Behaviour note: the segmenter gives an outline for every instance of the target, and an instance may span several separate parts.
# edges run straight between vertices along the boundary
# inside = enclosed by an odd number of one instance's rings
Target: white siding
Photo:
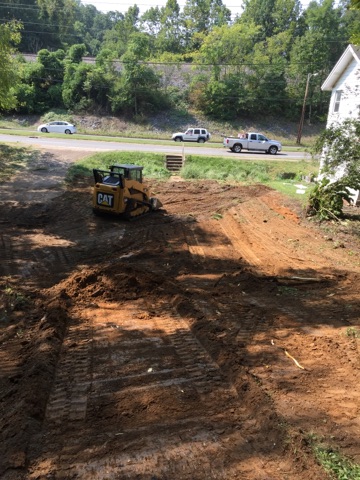
[[[360,119],[360,63],[354,58],[347,67],[339,78],[332,91],[327,122],[327,127],[334,123],[341,122],[348,118]],[[360,190],[349,189],[350,191],[350,195],[355,205],[359,205],[360,201]],[[333,180],[339,179],[343,174],[343,169],[340,167]],[[337,92],[341,92],[340,103],[336,106],[336,102],[339,98],[338,97]],[[323,161],[321,158],[320,165],[320,171],[323,166]]]
[[[333,89],[330,104],[327,126],[333,123],[342,121],[348,118],[360,118],[360,64],[354,59],[348,66]],[[334,112],[336,92],[342,91],[338,112]]]

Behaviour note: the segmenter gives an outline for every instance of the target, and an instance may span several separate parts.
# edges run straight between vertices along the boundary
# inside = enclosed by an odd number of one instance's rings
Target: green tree
[[[273,32],[275,34],[282,32],[292,33],[290,34],[294,35],[297,29],[301,10],[301,4],[299,0],[276,0],[275,5],[274,11],[272,13],[272,19],[274,23]]]
[[[345,9],[342,5],[336,6],[335,4],[335,0],[323,0],[323,2],[318,4],[317,2],[313,0],[309,5],[305,12],[305,20],[309,33],[316,33],[322,35],[323,40],[322,41],[324,48],[326,44],[325,50],[329,64],[333,65],[340,57],[347,45],[347,37],[343,22],[343,17]]]
[[[66,61],[68,64],[72,64],[76,63],[77,64],[82,62],[82,60],[86,53],[86,46],[83,44],[76,44],[71,46],[67,53],[66,57]]]
[[[89,64],[83,63],[68,64],[66,68],[62,92],[63,101],[66,108],[74,110],[81,111],[89,109],[91,105],[91,101],[89,94],[88,78],[94,69],[94,65]]]
[[[165,6],[160,9],[160,29],[157,35],[155,43],[156,49],[159,53],[167,52],[176,54],[184,52],[184,36],[182,26],[180,7],[177,0],[168,0]]]
[[[16,51],[15,47],[20,41],[20,25],[14,21],[0,25],[0,109],[4,110],[8,110],[15,107],[16,103],[16,97],[14,91],[14,87],[18,81],[18,68],[16,67],[17,61],[14,57]]]
[[[343,18],[344,10],[340,7],[334,7],[334,0],[325,0],[320,4],[314,1],[310,3],[308,8],[304,13],[305,33],[301,36],[294,39],[290,54],[290,62],[287,69],[287,92],[293,103],[293,116],[299,115],[303,100],[308,74],[318,74],[310,79],[308,102],[312,108],[314,115],[323,116],[328,112],[329,93],[321,91],[320,86],[342,54],[347,45],[346,39],[347,35],[344,29]]]
[[[254,45],[254,39],[260,29],[251,22],[248,25],[236,23],[230,26],[226,25],[219,27],[214,27],[204,40],[198,53],[195,57],[196,61],[204,64],[211,65],[212,73],[215,80],[220,80],[221,76],[231,72],[243,70],[248,55],[252,52]]]
[[[224,120],[234,119],[241,115],[248,114],[251,107],[248,101],[249,92],[246,88],[246,80],[244,74],[232,73],[220,81],[212,79],[210,80],[206,75],[198,76],[192,83],[189,95],[191,104],[196,108],[203,111],[205,114],[215,118],[220,118]]]
[[[285,112],[287,103],[285,72],[287,63],[286,54],[289,50],[291,42],[291,33],[288,31],[277,34],[263,42],[253,45],[253,40],[261,28],[251,23],[247,25],[240,23],[236,23],[231,26],[225,26],[213,29],[206,38],[197,56],[212,70],[211,81],[205,80],[203,87],[204,93],[200,95],[199,88],[199,81],[192,84],[191,95],[193,103],[198,98],[197,104],[209,114],[233,119],[236,115],[247,114]],[[229,110],[224,106],[229,104]]]
[[[225,25],[230,23],[231,19],[231,11],[223,4],[222,0],[212,0],[210,3],[210,8],[209,25],[210,29],[215,26],[220,26]]]
[[[23,87],[21,92],[26,92],[26,100],[24,97],[21,102],[23,109],[34,109],[28,113],[41,112],[56,107],[60,108],[63,104],[62,99],[62,85],[64,77],[64,66],[65,52],[60,49],[54,52],[43,49],[38,52],[37,60],[35,64],[29,63],[25,65],[22,71],[22,82],[33,87],[30,91]],[[30,100],[30,92],[32,91],[35,98]]]
[[[130,37],[129,41],[128,50],[133,56],[139,60],[145,60],[149,57],[151,45],[150,42],[150,37],[148,34],[140,32],[134,32]]]
[[[111,12],[105,14],[97,11],[93,5],[82,5],[80,0],[13,0],[9,2],[0,4],[0,17],[3,21],[15,19],[23,24],[22,38],[19,47],[19,51],[25,53],[35,53],[40,49],[47,49],[51,51],[61,48],[66,48],[70,45],[77,43],[85,43],[89,51],[93,54],[98,51],[106,31],[112,28],[118,16]]]
[[[188,51],[196,51],[201,45],[204,39],[213,26],[221,26],[231,21],[231,12],[222,2],[222,0],[187,0],[183,12],[183,19],[185,31],[185,43]]]
[[[275,8],[275,4],[276,0],[244,0],[244,11],[240,17],[238,21],[245,24],[251,22],[261,26],[262,32],[262,39],[269,37],[273,34],[275,26],[273,19],[273,13]]]
[[[10,2],[0,3],[0,14],[1,22],[5,22],[16,21],[23,26],[20,41],[18,45],[19,52],[31,53],[35,53],[44,46],[42,39],[44,31],[48,30],[42,26],[39,29],[39,18],[40,10],[37,4],[37,0],[13,0]],[[39,30],[43,31],[39,36],[38,32]]]
[[[155,38],[160,30],[161,26],[161,13],[160,8],[157,6],[149,9],[142,15],[141,20],[141,28]]]
[[[346,5],[347,7],[344,16],[344,22],[349,33],[349,42],[356,45],[360,45],[360,0],[350,0],[350,5]]]
[[[144,35],[137,35],[133,35],[127,52],[122,57],[123,69],[118,79],[115,83],[111,96],[111,108],[114,113],[125,113],[133,115],[139,115],[159,109],[163,106],[163,97],[161,93],[159,77],[153,70],[140,60],[146,55],[146,50],[144,40]]]
[[[65,71],[64,80],[62,88],[62,96],[65,107],[77,111],[109,111],[109,93],[115,79],[115,70],[114,63],[112,59],[112,52],[103,50],[96,59],[96,64],[91,64],[81,61],[85,46],[83,45],[75,45],[69,51],[65,63]]]
[[[54,52],[50,52],[49,50],[43,49],[38,52],[37,58],[37,62],[41,64],[44,68],[44,76],[45,76],[44,80],[49,84],[58,83],[62,83],[64,75],[64,67],[65,51],[61,49]]]
[[[27,114],[40,113],[44,112],[47,108],[45,99],[41,87],[41,83],[44,73],[44,67],[38,62],[26,62],[23,58],[23,61],[19,61],[18,67],[19,77],[19,83],[11,88],[17,100],[16,111]]]
[[[45,24],[50,24],[53,32],[54,32],[54,38],[58,38],[61,45],[68,46],[74,43],[75,38],[74,35],[74,29],[73,27],[76,20],[76,15],[78,6],[78,2],[75,0],[37,0],[37,3],[40,9],[40,19],[42,19]]]
[[[24,113],[41,113],[53,108],[60,108],[63,106],[62,95],[62,86],[64,75],[64,61],[65,53],[62,49],[52,53],[45,49],[39,51],[36,63],[23,61],[20,65],[19,72],[21,83],[14,89],[18,102],[17,111]]]
[[[127,12],[118,19],[113,29],[109,31],[105,34],[105,45],[102,45],[106,48],[114,49],[119,59],[127,50],[130,38],[133,33],[139,32],[140,23],[140,19],[139,15],[140,11],[138,7],[135,5],[130,7]]]
[[[106,32],[112,28],[114,24],[112,18],[109,14],[104,14],[100,12],[92,5],[80,5],[76,8],[75,13],[76,19],[73,26],[74,33],[75,35],[73,43],[84,43],[89,54],[89,55],[94,56],[100,51]]]
[[[88,88],[85,87],[88,75],[94,69],[94,65],[83,63],[82,59],[86,51],[86,48],[84,44],[78,44],[71,47],[68,52],[65,59],[65,68],[62,95],[63,101],[66,108],[81,110],[89,108],[91,102],[88,93]]]
[[[115,72],[115,63],[116,57],[115,53],[111,50],[107,48],[103,48],[96,57],[96,65],[106,71],[112,74]]]
[[[246,71],[246,87],[249,93],[248,101],[252,114],[260,114],[264,113],[271,115],[280,113],[285,114],[287,111],[287,105],[286,82],[285,73],[287,64],[286,53],[289,48],[291,40],[291,32],[285,31],[271,37],[265,42],[260,42],[255,45],[251,58],[251,64]]]
[[[264,40],[278,33],[290,30],[293,34],[297,26],[301,9],[299,0],[245,0],[244,5],[244,12],[236,21],[242,24],[246,24],[252,22],[261,27],[261,36],[258,40]]]

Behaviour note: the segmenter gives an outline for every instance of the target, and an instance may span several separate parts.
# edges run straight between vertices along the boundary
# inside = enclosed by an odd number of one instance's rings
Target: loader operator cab
[[[106,171],[95,169],[93,171],[96,184],[103,184],[116,187],[124,188],[124,180],[135,180],[142,184],[142,171],[144,167],[130,164],[115,164],[108,167],[110,170]]]
[[[110,165],[109,169],[111,173],[117,173],[121,175],[124,179],[134,180],[139,182],[142,183],[142,172],[143,168],[144,167],[131,164],[115,164],[111,166]]]

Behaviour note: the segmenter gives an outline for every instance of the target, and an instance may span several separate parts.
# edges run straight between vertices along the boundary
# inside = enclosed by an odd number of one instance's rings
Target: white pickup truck
[[[258,133],[248,132],[250,133],[239,134],[239,137],[225,137],[223,141],[223,146],[228,148],[232,151],[236,153],[240,153],[244,149],[250,151],[262,151],[274,155],[282,150],[282,146],[280,142],[274,140],[270,140],[262,134]]]

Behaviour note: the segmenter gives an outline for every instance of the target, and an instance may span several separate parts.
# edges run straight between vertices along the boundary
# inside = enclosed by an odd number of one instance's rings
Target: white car
[[[37,129],[37,131],[44,133],[58,133],[73,134],[77,132],[75,125],[65,121],[54,121],[44,124],[40,125]]]
[[[206,129],[202,128],[190,128],[185,132],[179,132],[175,133],[172,135],[172,139],[177,142],[189,141],[192,142],[204,143],[209,140],[210,140],[211,136],[209,132]]]

